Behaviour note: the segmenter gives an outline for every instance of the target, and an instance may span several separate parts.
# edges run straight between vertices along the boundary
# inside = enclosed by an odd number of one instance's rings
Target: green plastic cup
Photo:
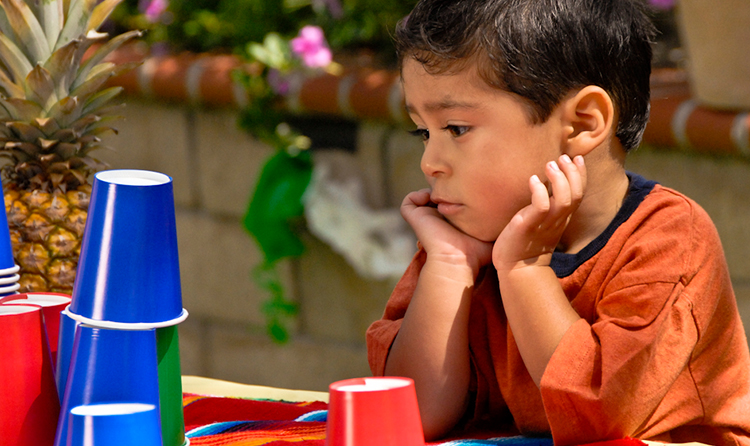
[[[178,329],[176,325],[156,329],[158,368],[158,375],[163,446],[182,446],[188,444],[185,434],[182,393]]]

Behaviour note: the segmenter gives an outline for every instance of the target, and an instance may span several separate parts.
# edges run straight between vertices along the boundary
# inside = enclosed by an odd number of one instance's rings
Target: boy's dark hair
[[[481,76],[489,85],[524,97],[530,108],[532,123],[542,123],[570,91],[589,85],[601,86],[611,96],[619,119],[616,135],[625,149],[629,150],[639,146],[649,113],[652,42],[655,32],[642,0],[420,0],[411,13],[398,24],[395,36],[397,53],[402,64],[408,56],[421,63],[429,73],[439,74],[459,71],[470,62],[476,62]]]

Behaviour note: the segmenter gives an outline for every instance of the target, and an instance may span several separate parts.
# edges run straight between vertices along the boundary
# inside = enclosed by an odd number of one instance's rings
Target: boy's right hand
[[[400,208],[402,216],[412,228],[421,244],[431,258],[458,265],[468,265],[476,278],[479,268],[492,261],[492,253],[493,243],[481,241],[464,233],[447,221],[437,210],[435,205],[430,199],[430,189],[423,189],[408,194],[404,199]]]

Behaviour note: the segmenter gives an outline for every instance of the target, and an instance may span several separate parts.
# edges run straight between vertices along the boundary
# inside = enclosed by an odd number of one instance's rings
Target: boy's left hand
[[[566,155],[562,155],[557,162],[551,161],[545,167],[547,177],[551,187],[550,192],[535,174],[530,178],[531,204],[520,210],[511,220],[498,237],[493,249],[493,262],[496,269],[507,271],[528,266],[546,266],[550,264],[552,254],[559,243],[572,215],[578,207],[583,197],[586,184],[586,170],[583,157],[577,155],[573,161]]]

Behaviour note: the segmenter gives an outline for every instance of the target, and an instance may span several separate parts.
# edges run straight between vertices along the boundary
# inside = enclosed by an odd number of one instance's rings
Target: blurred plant
[[[297,313],[297,305],[288,299],[277,271],[279,260],[301,255],[305,248],[297,236],[305,224],[303,196],[312,176],[311,141],[291,126],[279,102],[288,91],[291,84],[325,71],[336,74],[342,70],[332,59],[332,52],[355,52],[366,49],[383,65],[394,64],[395,56],[390,35],[397,21],[409,13],[417,0],[124,0],[112,16],[113,33],[133,29],[148,30],[145,40],[153,45],[168,45],[170,51],[231,52],[247,60],[253,69],[234,73],[236,79],[247,91],[251,103],[240,112],[240,126],[276,149],[274,155],[264,164],[242,224],[256,240],[264,255],[264,261],[252,272],[256,283],[271,295],[262,306],[270,336],[278,342],[285,342],[289,336],[285,322]]]
[[[253,272],[256,283],[270,293],[270,297],[263,305],[262,310],[266,316],[268,332],[275,341],[284,342],[289,338],[284,320],[297,314],[297,305],[285,297],[285,290],[275,269],[280,259],[302,255],[304,247],[297,234],[304,223],[303,196],[312,176],[312,160],[308,150],[311,145],[310,139],[291,128],[277,103],[280,97],[287,92],[289,83],[306,76],[319,74],[324,70],[335,73],[342,68],[333,61],[322,30],[314,25],[301,28],[297,37],[288,40],[275,33],[266,34],[262,44],[252,42],[246,46],[246,57],[255,64],[256,70],[235,72],[236,80],[245,86],[251,98],[250,104],[241,111],[241,126],[276,149],[275,154],[264,164],[242,224],[256,240],[264,255],[264,261]]]
[[[302,27],[309,25],[320,27],[326,35],[329,46],[335,52],[368,49],[382,58],[383,63],[394,63],[391,35],[397,21],[409,13],[417,0],[176,0],[125,0],[113,14],[113,25],[121,29],[146,29],[151,31],[145,38],[148,42],[167,42],[175,51],[186,50],[196,52],[222,51],[243,54],[248,42],[262,42],[268,33],[276,33],[287,37],[295,35]]]

